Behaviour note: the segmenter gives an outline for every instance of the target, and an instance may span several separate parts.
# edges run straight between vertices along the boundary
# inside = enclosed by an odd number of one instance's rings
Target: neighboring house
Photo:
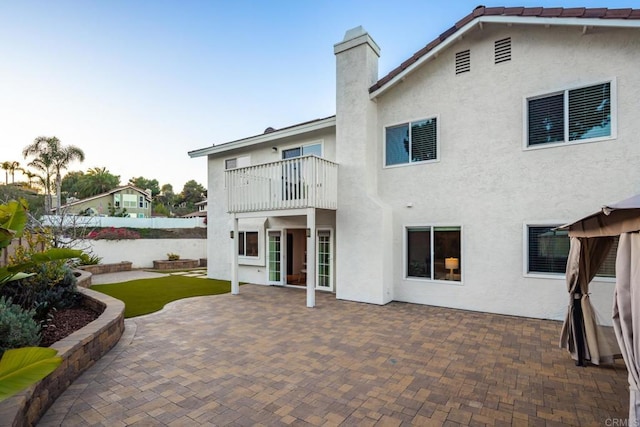
[[[231,279],[237,292],[237,281],[278,285],[307,283],[307,305],[314,306],[314,289],[334,292],[339,299],[385,304],[393,300],[539,318],[563,319],[569,302],[564,277],[568,238],[553,228],[591,213],[605,201],[618,201],[638,192],[640,184],[640,72],[640,9],[477,8],[388,74],[378,78],[379,47],[361,27],[348,31],[343,41],[333,46],[337,61],[336,116],[329,117],[190,152],[190,157],[208,157],[208,239],[209,277]],[[591,285],[591,300],[609,325],[614,282],[611,265]]]
[[[62,211],[71,214],[83,214],[93,216],[108,216],[110,213],[110,206],[114,208],[116,213],[121,213],[126,209],[127,216],[137,218],[150,218],[152,206],[151,201],[151,192],[143,190],[131,185],[127,185],[85,199],[75,200],[62,206]],[[57,208],[52,210],[56,212]]]
[[[194,203],[194,205],[197,209],[197,211],[192,212],[188,214],[182,216],[182,218],[201,217],[206,217],[207,215],[207,200],[205,200],[198,202]]]

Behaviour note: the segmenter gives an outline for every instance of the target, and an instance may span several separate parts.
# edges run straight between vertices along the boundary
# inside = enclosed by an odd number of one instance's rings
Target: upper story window
[[[246,155],[248,156],[241,156],[234,158],[230,158],[225,160],[225,170],[233,169],[243,167],[250,166],[250,156]]]
[[[136,208],[137,206],[137,196],[134,194],[122,194],[123,206],[125,208]]]
[[[437,125],[437,118],[434,117],[429,119],[407,123],[395,126],[387,127],[385,134],[385,166],[404,164],[437,160],[438,156]]]
[[[114,207],[116,208],[120,208],[121,206],[121,195],[119,194],[114,194]]]
[[[612,82],[608,82],[599,84],[572,89],[539,97],[527,99],[527,146],[530,147],[604,139],[613,137],[612,114]]]
[[[141,208],[144,208],[145,206],[144,196],[139,196],[139,206],[137,207]]]
[[[286,159],[304,156],[309,155],[315,155],[322,158],[322,143],[312,143],[314,144],[301,145],[303,146],[289,148],[282,151],[282,159]]]

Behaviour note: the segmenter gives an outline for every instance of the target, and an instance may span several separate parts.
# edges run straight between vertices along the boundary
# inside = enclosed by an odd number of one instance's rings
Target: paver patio
[[[240,294],[201,297],[173,302],[160,312],[126,321],[126,333],[116,347],[82,376],[49,409],[38,426],[104,425],[109,426],[142,425],[382,425],[615,425],[628,415],[627,372],[621,359],[612,367],[576,367],[567,352],[556,347],[562,323],[401,303],[380,306],[336,300],[334,295],[318,293],[316,309],[305,308],[305,290],[243,285]]]

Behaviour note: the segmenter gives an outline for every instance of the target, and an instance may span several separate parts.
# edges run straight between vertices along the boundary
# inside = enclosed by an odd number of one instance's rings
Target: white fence
[[[76,226],[95,227],[113,227],[136,228],[152,228],[161,229],[206,227],[205,220],[203,217],[186,218],[164,218],[160,217],[144,218],[82,216],[66,215],[61,217],[52,215],[42,216],[41,220],[44,225],[51,226],[59,226],[62,220],[62,225],[66,227]]]

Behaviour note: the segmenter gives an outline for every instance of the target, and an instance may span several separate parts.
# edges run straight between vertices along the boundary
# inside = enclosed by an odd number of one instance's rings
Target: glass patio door
[[[268,230],[267,249],[268,283],[274,285],[283,285],[283,273],[282,269],[283,265],[282,260],[282,231],[278,230]]]
[[[317,230],[317,246],[316,250],[317,256],[317,266],[316,270],[317,274],[316,283],[316,289],[331,291],[333,290],[333,255],[332,232],[331,230]]]

